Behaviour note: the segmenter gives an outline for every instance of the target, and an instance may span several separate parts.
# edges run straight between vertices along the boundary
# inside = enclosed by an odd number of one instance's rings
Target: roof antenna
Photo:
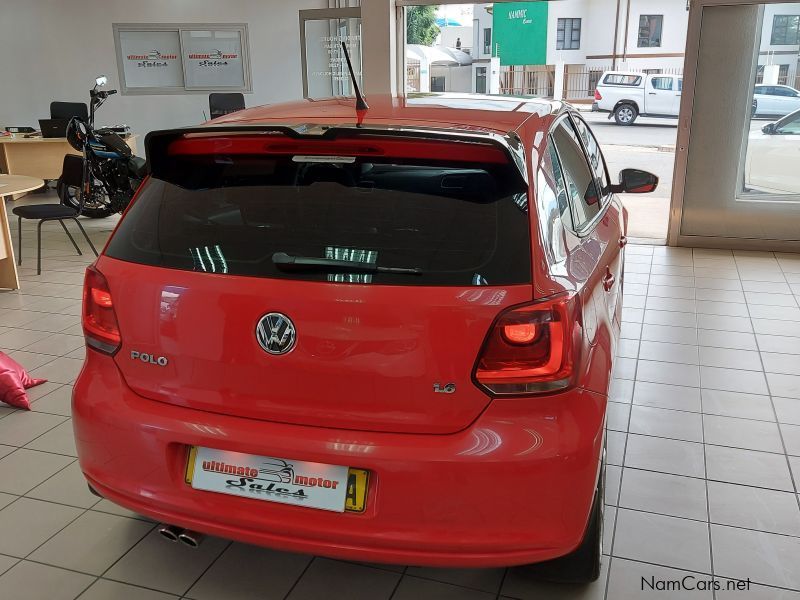
[[[359,88],[355,75],[348,50],[344,41],[341,42],[343,52],[346,60],[355,94],[356,98],[356,111],[363,111],[369,109],[369,107]]]

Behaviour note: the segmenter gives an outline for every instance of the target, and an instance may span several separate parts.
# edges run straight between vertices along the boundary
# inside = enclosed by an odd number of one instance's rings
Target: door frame
[[[785,0],[687,0],[689,7],[689,16],[683,76],[683,86],[680,107],[669,218],[667,245],[672,246],[683,245],[701,247],[713,247],[760,250],[767,246],[787,251],[800,251],[800,242],[792,241],[737,238],[728,238],[712,236],[683,236],[680,232],[684,204],[685,180],[687,172],[696,79],[701,37],[701,26],[703,11],[706,7],[781,4],[793,3]],[[743,132],[745,142],[748,132]]]
[[[306,29],[305,25],[306,21],[361,18],[361,7],[347,7],[342,8],[303,9],[299,11],[300,44],[301,54],[301,68],[303,92],[303,97],[308,99],[308,74],[307,61],[306,38]]]

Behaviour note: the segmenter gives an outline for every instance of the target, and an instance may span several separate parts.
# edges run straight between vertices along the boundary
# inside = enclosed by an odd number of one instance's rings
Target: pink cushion
[[[15,407],[30,410],[30,402],[25,390],[45,382],[45,379],[35,379],[30,377],[24,368],[5,353],[0,352],[0,401]]]

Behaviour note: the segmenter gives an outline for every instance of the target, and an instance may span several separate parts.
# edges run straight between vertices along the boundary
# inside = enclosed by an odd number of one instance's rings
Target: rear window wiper
[[[290,255],[284,252],[275,252],[272,257],[272,262],[280,268],[315,269],[336,272],[377,273],[384,273],[418,275],[423,275],[423,270],[419,268],[387,267],[365,262],[357,262],[324,258]]]

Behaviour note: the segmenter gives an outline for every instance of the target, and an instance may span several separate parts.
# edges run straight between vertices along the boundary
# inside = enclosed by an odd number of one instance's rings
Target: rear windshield
[[[642,77],[638,75],[614,74],[607,74],[603,80],[603,84],[631,86],[637,86],[641,83]]]
[[[169,181],[151,178],[119,226],[106,252],[109,257],[142,264],[191,271],[269,278],[400,285],[506,285],[531,282],[528,206],[525,185],[515,168],[507,164],[453,163],[435,160],[338,157],[334,163],[315,157],[231,155],[186,155],[171,158]],[[276,254],[291,257],[297,264],[288,265],[275,258]],[[346,269],[329,261],[353,263]]]

